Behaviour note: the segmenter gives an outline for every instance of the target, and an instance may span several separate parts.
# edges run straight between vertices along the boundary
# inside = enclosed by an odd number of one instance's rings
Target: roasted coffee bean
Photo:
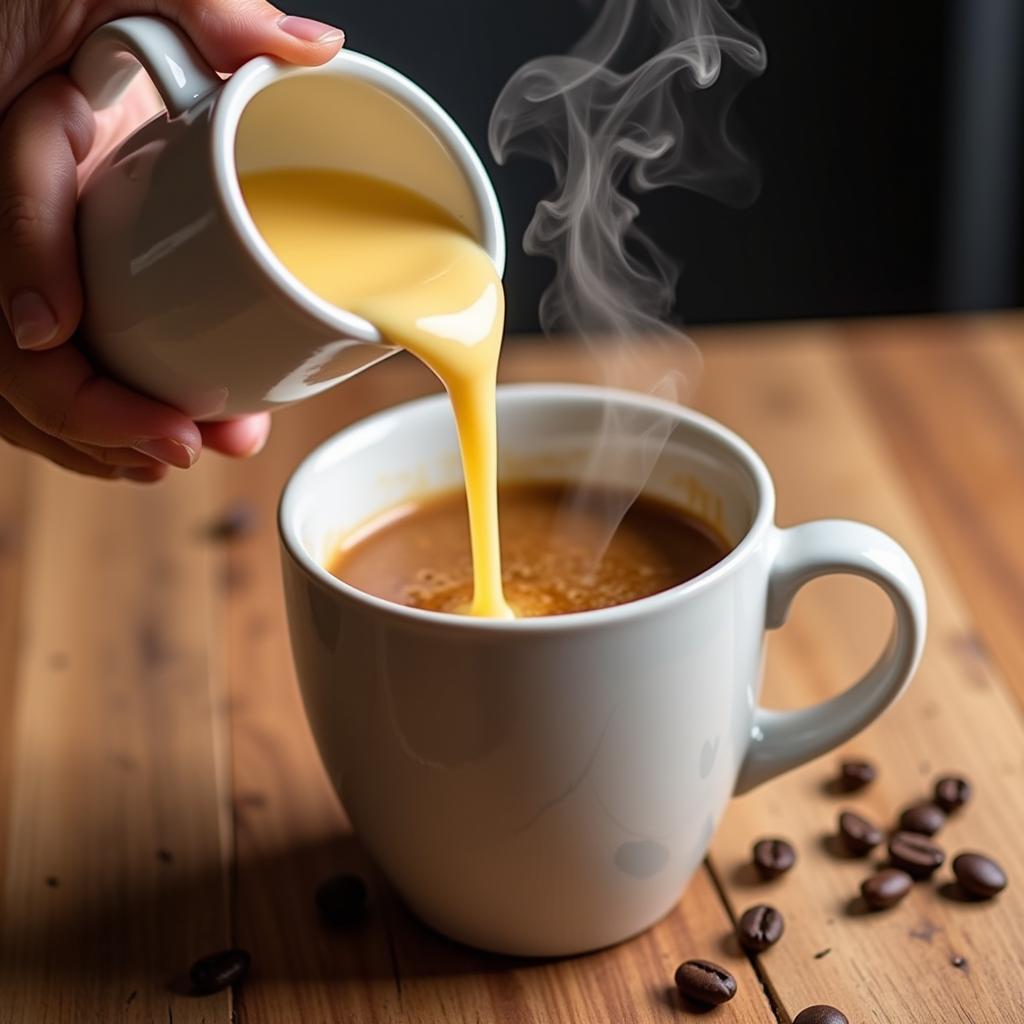
[[[361,920],[366,913],[367,891],[364,881],[359,876],[348,874],[333,877],[323,882],[317,889],[315,895],[315,902],[320,915],[325,922],[333,926],[342,927],[349,926]]]
[[[929,836],[933,836],[942,828],[946,821],[946,813],[937,805],[928,801],[911,806],[902,812],[898,826],[903,830]]]
[[[228,949],[199,958],[190,968],[190,979],[193,992],[199,995],[212,994],[240,983],[248,973],[251,962],[250,954],[243,949]]]
[[[203,532],[208,540],[219,543],[230,542],[248,535],[254,531],[258,523],[258,509],[252,502],[239,501],[225,508],[220,515],[206,525]]]
[[[888,850],[892,866],[903,870],[916,879],[927,879],[945,862],[945,855],[942,849],[930,839],[920,834],[906,831],[898,831],[889,838]]]
[[[962,889],[975,898],[987,899],[999,894],[1007,885],[1007,877],[1000,865],[989,857],[978,853],[967,852],[956,855],[952,863],[953,872]]]
[[[761,839],[753,846],[753,863],[763,879],[774,879],[792,868],[796,860],[796,853],[792,845],[784,839],[775,838]]]
[[[675,973],[675,982],[681,994],[696,1003],[707,1006],[717,1006],[730,1000],[735,996],[737,989],[736,981],[731,973],[715,963],[701,959],[692,959],[680,964]]]
[[[743,913],[737,924],[737,938],[742,947],[747,951],[756,953],[761,952],[778,942],[784,932],[784,919],[780,912],[771,906],[760,904],[750,908]]]
[[[838,782],[841,788],[849,793],[863,788],[872,782],[877,777],[877,771],[872,763],[862,760],[846,760],[841,763]]]
[[[948,776],[939,779],[935,784],[934,795],[935,802],[948,814],[954,813],[968,803],[972,795],[972,789],[968,781],[960,777]]]
[[[863,881],[860,888],[862,898],[869,908],[875,910],[886,909],[900,902],[912,887],[913,879],[907,872],[896,868],[884,868]]]
[[[848,1017],[835,1007],[823,1004],[818,1004],[802,1010],[794,1019],[793,1024],[849,1024]]]
[[[850,811],[840,813],[838,825],[838,835],[840,840],[849,853],[856,856],[861,856],[866,854],[881,843],[884,837],[882,831],[862,816]]]

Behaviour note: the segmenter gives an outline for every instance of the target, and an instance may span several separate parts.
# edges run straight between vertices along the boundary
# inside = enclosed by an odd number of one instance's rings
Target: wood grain
[[[837,758],[826,758],[733,803],[705,868],[666,921],[637,940],[598,954],[548,963],[480,955],[430,933],[403,909],[355,842],[317,759],[295,688],[281,602],[274,510],[281,484],[302,455],[349,420],[438,387],[429,374],[404,356],[389,361],[338,390],[279,416],[268,451],[243,465],[212,460],[150,492],[78,480],[3,448],[0,457],[0,1024],[96,1021],[279,1022],[665,1022],[684,1019],[669,987],[676,962],[700,954],[730,965],[740,979],[740,996],[713,1019],[750,1022],[788,1021],[805,1004],[824,1000],[844,1007],[855,1022],[1008,1021],[1024,1004],[1024,852],[1011,831],[1024,812],[1024,724],[1009,685],[1024,682],[1024,645],[1015,608],[1024,580],[1015,528],[1024,506],[1019,440],[1024,379],[1019,316],[978,320],[786,325],[701,332],[706,365],[698,403],[755,442],[777,479],[781,523],[839,514],[873,521],[905,543],[923,571],[931,603],[931,636],[921,676],[902,703],[848,748],[879,761],[881,780],[849,803],[886,824],[942,770],[959,769],[973,778],[978,798],[942,834],[950,852],[971,845],[996,855],[1010,872],[1011,888],[992,904],[964,904],[948,897],[948,869],[888,914],[865,916],[850,902],[869,864],[835,859],[825,840],[843,803],[824,789]],[[798,598],[790,625],[769,638],[766,698],[773,706],[803,706],[845,686],[879,650],[889,617],[885,602],[866,583],[840,579],[815,583]],[[512,341],[501,372],[506,380],[593,380],[650,390],[678,363],[679,353],[652,343],[626,357],[593,358],[580,344]],[[252,950],[254,973],[236,993],[195,1000],[174,990],[195,955],[233,943]],[[373,900],[366,924],[349,932],[329,931],[314,918],[311,895],[321,878],[348,869],[367,875]],[[753,968],[730,939],[730,915],[766,899],[787,915],[786,937]],[[792,875],[772,885],[753,882],[745,862],[755,837],[782,833],[798,843],[801,860]],[[208,531],[226,512],[238,529]]]
[[[207,599],[208,555],[195,530],[203,514],[203,476],[183,478],[165,490],[145,490],[90,481],[35,463],[33,515],[26,522],[23,577],[23,642],[16,673],[12,783],[0,924],[0,1020],[5,1024],[48,1024],[60,1021],[228,1021],[230,992],[202,1001],[178,994],[180,977],[197,954],[228,944],[224,798],[227,788],[216,750],[223,721],[214,704],[215,625]]]
[[[10,819],[9,810],[13,768],[14,720],[17,692],[16,680],[20,653],[24,549],[24,529],[30,507],[29,500],[30,464],[20,451],[0,443],[0,525],[0,879],[5,876]],[[0,922],[4,916],[3,892],[0,888]]]
[[[1024,723],[1000,675],[987,658],[935,542],[919,518],[900,466],[887,458],[885,444],[866,404],[819,329],[761,349],[723,346],[709,351],[702,400],[710,411],[754,440],[777,479],[780,523],[841,514],[870,521],[889,532],[908,548],[924,575],[930,603],[930,637],[919,677],[901,702],[847,748],[880,764],[881,778],[863,796],[842,801],[823,792],[837,758],[826,758],[733,803],[713,846],[713,862],[735,910],[768,896],[788,920],[786,939],[762,959],[786,1012],[823,1000],[845,1008],[853,1020],[1005,1022],[1008,1007],[1024,1007],[1024,892],[1018,887],[991,904],[967,904],[950,898],[948,865],[932,884],[920,884],[901,907],[882,915],[864,915],[853,899],[871,864],[835,858],[824,845],[840,808],[851,805],[888,827],[905,804],[929,795],[931,782],[939,772],[955,770],[976,781],[977,797],[965,813],[951,821],[940,838],[950,855],[965,848],[981,849],[998,858],[1012,877],[1024,877],[1024,851],[1005,825],[1024,816]],[[820,699],[849,683],[880,647],[888,617],[884,603],[864,583],[828,581],[811,586],[798,600],[792,622],[770,639],[766,697],[772,705],[794,706]],[[792,874],[771,887],[751,885],[744,867],[751,838],[779,832],[799,846],[802,860]],[[958,970],[949,962],[957,953],[967,958],[969,970]]]
[[[900,470],[914,491],[917,508],[940,542],[977,620],[979,634],[1003,669],[1008,682],[1024,706],[1024,631],[1020,628],[1024,600],[1024,546],[1021,542],[1024,511],[1024,317],[931,319],[850,326],[847,357],[869,403],[869,414],[879,420]]]

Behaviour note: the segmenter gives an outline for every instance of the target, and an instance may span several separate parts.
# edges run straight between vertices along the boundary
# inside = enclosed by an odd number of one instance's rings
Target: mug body
[[[255,227],[242,198],[238,175],[250,171],[295,168],[335,169],[372,175],[413,189],[453,213],[484,246],[500,272],[504,269],[505,241],[498,203],[481,161],[454,122],[429,96],[393,69],[360,54],[343,51],[321,68],[295,68],[264,57],[255,59],[180,116],[158,115],[116,148],[91,176],[81,196],[79,233],[85,290],[87,343],[97,360],[119,379],[202,420],[282,407],[323,390],[395,352],[368,321],[326,302],[299,282],[275,257]]]
[[[496,622],[408,609],[374,598],[332,577],[323,567],[341,534],[407,498],[461,485],[457,441],[448,402],[444,395],[400,407],[357,424],[325,443],[300,466],[286,488],[280,510],[285,588],[292,645],[306,711],[324,763],[357,833],[410,906],[434,928],[469,944],[505,953],[540,956],[578,953],[626,939],[670,912],[705,853],[747,750],[760,679],[768,568],[771,559],[773,494],[766,468],[744,442],[707,418],[644,396],[576,386],[540,385],[499,389],[500,473],[504,480],[578,479],[593,471],[592,445],[612,406],[629,431],[612,440],[603,482],[622,486],[639,458],[652,462],[644,490],[713,521],[733,546],[726,558],[701,576],[672,590],[621,607],[556,617]],[[630,450],[651,438],[654,425],[665,439],[658,452]]]

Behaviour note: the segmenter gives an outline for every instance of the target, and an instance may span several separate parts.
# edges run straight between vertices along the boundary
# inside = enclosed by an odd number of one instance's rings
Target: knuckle
[[[41,400],[35,388],[22,371],[22,361],[16,358],[10,359],[0,358],[0,396],[19,412],[27,421],[43,432],[62,440],[67,434],[68,408]]]
[[[33,385],[26,383],[23,377],[19,376],[6,394],[14,405],[21,411],[25,418],[39,430],[59,440],[67,440],[68,408],[53,400],[47,401]]]
[[[36,244],[49,225],[52,219],[49,211],[43,203],[33,197],[20,193],[0,194],[0,233],[6,245],[22,249],[29,248]]]
[[[69,414],[67,408],[61,407],[37,407],[37,422],[40,429],[59,440],[66,441],[70,440],[69,423]]]
[[[91,374],[84,377],[75,387],[68,400],[58,408],[51,409],[48,431],[62,440],[92,443],[96,442],[95,417],[89,415],[90,398],[100,379],[96,375]]]

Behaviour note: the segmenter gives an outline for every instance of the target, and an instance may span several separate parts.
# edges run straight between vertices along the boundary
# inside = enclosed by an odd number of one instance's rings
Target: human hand
[[[0,36],[0,310],[0,437],[73,470],[100,477],[119,477],[146,482],[162,478],[171,466],[187,468],[196,461],[204,445],[229,455],[246,456],[261,450],[270,431],[268,414],[199,425],[177,410],[134,392],[97,372],[72,339],[81,317],[83,297],[78,275],[74,222],[80,184],[111,147],[161,107],[145,75],[139,75],[116,106],[95,115],[64,71],[69,60],[92,29],[119,16],[137,13],[159,14],[179,24],[214,69],[230,73],[255,55],[268,54],[296,64],[317,65],[331,58],[343,44],[343,33],[329,25],[284,14],[261,0],[91,0],[3,0]]]

